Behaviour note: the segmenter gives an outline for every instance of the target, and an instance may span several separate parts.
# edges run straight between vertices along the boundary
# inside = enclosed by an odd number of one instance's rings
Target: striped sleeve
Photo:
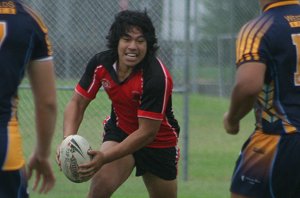
[[[140,108],[138,111],[138,117],[143,117],[158,120],[162,120],[165,114],[167,105],[172,91],[173,85],[172,79],[167,69],[159,59],[154,59],[154,61],[148,66],[148,71],[144,71],[144,78],[143,91]],[[151,67],[151,72],[149,69]]]
[[[272,24],[273,22],[273,18],[265,16],[266,17],[261,17],[251,21],[243,26],[240,31],[237,39],[236,48],[236,63],[238,66],[246,62],[253,61],[260,61],[264,62],[263,51],[264,50],[262,46],[263,39],[266,33]]]
[[[95,58],[93,58],[89,63],[87,66],[85,71],[78,84],[76,85],[75,90],[78,93],[86,98],[91,100],[95,98],[98,92],[101,87],[102,86],[100,77],[98,76],[102,76],[104,71],[104,67],[101,65],[96,66]]]
[[[22,5],[24,9],[32,18],[36,24],[34,27],[35,29],[35,33],[33,42],[35,43],[33,45],[32,60],[42,60],[52,58],[53,54],[53,51],[51,42],[48,33],[48,29],[42,18],[37,12],[26,5],[22,3]]]

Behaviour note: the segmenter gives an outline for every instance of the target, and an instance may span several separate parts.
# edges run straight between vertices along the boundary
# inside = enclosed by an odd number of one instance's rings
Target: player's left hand
[[[89,153],[88,154],[92,156],[92,161],[88,163],[80,165],[79,167],[79,171],[80,177],[85,178],[89,178],[93,176],[104,164],[104,154],[100,151],[95,150],[91,150],[87,152]]]
[[[229,121],[229,116],[227,111],[224,115],[223,122],[224,128],[228,134],[230,134],[234,135],[238,133],[239,131],[239,122],[235,123]]]
[[[60,154],[60,148],[61,144],[59,144],[56,149],[56,153],[55,158],[57,164],[58,164],[60,171],[62,171],[61,165]]]

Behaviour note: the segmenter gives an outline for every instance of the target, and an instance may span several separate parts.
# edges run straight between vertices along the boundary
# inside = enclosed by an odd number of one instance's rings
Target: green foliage
[[[258,1],[254,0],[248,1],[250,0],[221,0],[223,1],[215,0],[206,0],[202,1],[203,3],[205,12],[201,16],[200,32],[205,35],[213,36],[221,34],[225,35],[228,34],[232,34],[237,33],[243,24],[258,14],[259,10]]]
[[[199,59],[199,65],[204,66],[210,65],[211,66],[222,66],[225,64],[230,65],[234,65],[235,57],[235,44],[236,36],[241,28],[245,23],[259,14],[259,10],[258,1],[254,0],[221,0],[223,1],[215,0],[201,0],[203,11],[198,15],[198,19],[195,22],[196,32],[198,32],[199,41],[197,43],[197,51]]]

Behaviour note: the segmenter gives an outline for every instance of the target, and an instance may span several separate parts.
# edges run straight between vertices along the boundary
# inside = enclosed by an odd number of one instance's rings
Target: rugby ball
[[[78,172],[78,166],[82,164],[84,164],[91,161],[92,157],[88,154],[88,151],[92,149],[88,141],[83,137],[79,135],[70,135],[64,139],[60,146],[60,156],[61,168],[64,174],[67,178],[73,182],[77,183],[81,183],[86,181],[90,179],[91,178],[80,178]]]

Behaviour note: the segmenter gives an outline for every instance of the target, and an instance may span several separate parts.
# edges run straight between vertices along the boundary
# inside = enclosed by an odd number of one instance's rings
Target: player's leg
[[[135,164],[134,159],[132,155],[128,155],[120,159],[104,165],[94,176],[92,179],[89,193],[88,197],[91,198],[106,198],[111,197],[111,196],[122,183],[127,180],[127,179],[130,175],[133,169]],[[111,141],[105,141],[101,146],[101,150],[109,149],[119,143]]]
[[[28,198],[29,194],[27,190],[28,185],[27,180],[25,165],[17,170],[9,170],[20,166],[23,159],[22,146],[21,141],[21,137],[19,129],[19,125],[17,121],[12,121],[9,123],[9,127],[5,126],[0,126],[0,169],[5,169],[0,171],[0,198],[4,198],[8,197],[10,198],[15,197],[24,198]]]
[[[251,197],[246,197],[246,196],[238,195],[239,194],[231,193],[231,198],[251,198]],[[253,198],[253,197],[252,198]]]
[[[152,198],[176,198],[177,196],[177,181],[176,179],[172,180],[165,180],[158,177],[150,173],[147,173],[143,175],[143,179],[149,193],[149,197]]]
[[[13,197],[28,198],[29,196],[27,189],[27,179],[25,173],[25,169],[23,168],[22,170],[8,171],[0,171],[0,197],[7,198]]]
[[[300,150],[300,134],[298,133],[282,135],[278,148],[276,159],[273,166],[272,177],[272,185],[271,190],[274,197],[278,197],[293,198],[300,197],[300,168],[299,170],[300,164],[300,160],[299,156]]]
[[[134,153],[134,155],[136,166],[136,176],[143,176],[143,179],[150,196],[150,198],[177,198],[177,167],[179,155],[179,149],[176,147],[172,147],[170,148],[144,148]]]
[[[230,190],[232,194],[231,197],[234,198],[269,198],[273,197],[270,188],[272,185],[270,181],[273,166],[274,159],[276,159],[278,145],[280,141],[280,135],[270,135],[257,131],[252,135],[244,145],[242,151],[236,164],[235,170],[233,176]]]

